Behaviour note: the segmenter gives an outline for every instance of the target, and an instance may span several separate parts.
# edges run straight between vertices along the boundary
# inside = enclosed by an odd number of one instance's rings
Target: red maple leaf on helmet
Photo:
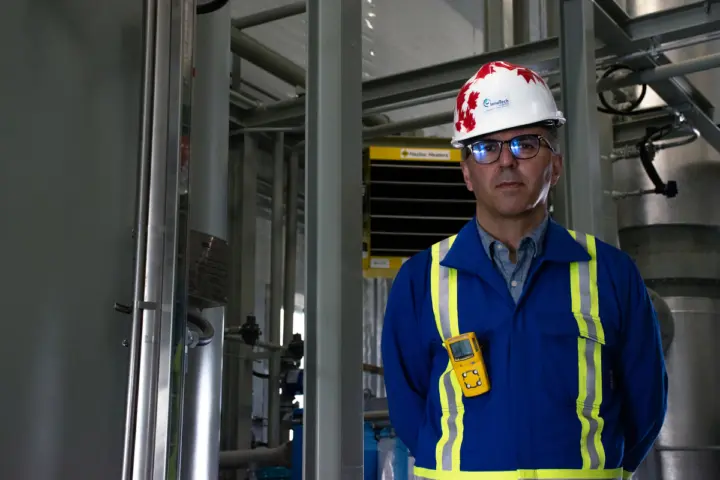
[[[493,62],[497,67],[504,68],[511,71],[516,71],[517,75],[522,77],[527,83],[531,83],[529,82],[544,84],[544,80],[536,73],[530,69],[520,66],[512,64],[503,61]]]
[[[495,72],[495,64],[498,62],[492,62],[485,64],[479,69],[474,78],[475,80],[479,80],[484,78],[489,74],[491,74]]]
[[[466,102],[466,95],[468,91],[472,86],[472,82],[468,80],[458,93],[456,100],[456,109],[459,113],[461,111]]]

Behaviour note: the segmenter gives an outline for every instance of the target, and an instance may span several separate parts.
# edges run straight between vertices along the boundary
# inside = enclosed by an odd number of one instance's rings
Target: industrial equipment
[[[678,181],[681,190],[675,198],[659,195],[645,195],[618,200],[619,243],[635,260],[648,286],[664,299],[675,320],[671,330],[665,329],[666,358],[670,383],[668,415],[648,467],[662,480],[706,479],[717,478],[720,471],[720,386],[716,358],[717,344],[720,337],[720,212],[716,207],[719,201],[720,156],[708,143],[712,138],[704,134],[701,139],[673,148],[656,149],[652,164],[660,176]],[[658,185],[644,173],[644,165],[635,160],[629,159],[614,162],[615,189],[622,191],[653,191]],[[695,2],[667,0],[652,2],[629,0],[627,4],[629,16],[648,14],[681,4],[688,8]],[[717,86],[720,79],[716,69],[692,75],[692,83],[714,103],[720,101]],[[681,62],[716,52],[717,41],[674,51],[672,57],[674,62]],[[658,98],[649,98],[637,109],[648,111],[659,108]],[[661,322],[666,309],[661,307],[658,311]],[[713,15],[717,14],[718,5],[710,7]],[[673,141],[664,141],[661,145],[672,145]],[[687,127],[681,134],[688,138]],[[683,119],[684,109],[677,114]],[[656,478],[641,476],[641,480]]]
[[[390,137],[377,140],[364,150],[364,224],[363,265],[366,277],[393,277],[406,258],[457,232],[475,214],[475,197],[466,189],[459,166],[462,151],[450,147],[450,139],[440,138],[405,137]]]

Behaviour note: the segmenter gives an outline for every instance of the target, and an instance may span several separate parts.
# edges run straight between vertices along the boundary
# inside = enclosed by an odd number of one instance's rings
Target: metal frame
[[[621,60],[641,69],[653,68],[671,64],[663,55],[657,55],[656,63],[648,63],[649,56],[667,42],[675,42],[720,30],[720,7],[708,8],[706,4],[696,4],[666,10],[650,15],[630,19],[613,0],[598,0],[593,3],[596,30],[601,44],[596,50],[596,58]],[[560,63],[559,39],[554,37],[539,41],[372,80],[363,83],[363,111],[377,112],[392,109],[394,105],[410,102],[417,105],[454,92],[476,71],[479,64],[495,60],[504,60],[532,67],[543,72],[556,71]],[[720,149],[720,133],[711,121],[713,105],[682,77],[651,84],[667,95],[662,97],[669,102],[670,107],[683,113],[715,147]],[[305,100],[301,97],[255,108],[244,113],[237,119],[245,126],[258,127],[303,121],[305,114]],[[642,138],[647,124],[665,124],[673,120],[674,114],[669,110],[665,115],[633,118],[616,127],[620,136],[626,140]],[[393,128],[383,126],[382,133],[386,134]],[[437,116],[435,120],[444,122],[447,117]]]
[[[306,327],[304,439],[303,478],[307,480],[335,479],[358,480],[363,479],[363,457],[362,434],[363,425],[362,322],[362,276],[361,247],[362,187],[361,86],[362,70],[361,25],[362,0],[308,0],[308,77],[306,165]]]
[[[561,0],[560,6],[561,46],[561,69],[563,108],[567,121],[563,133],[565,147],[564,152],[566,173],[561,177],[563,182],[559,190],[563,199],[560,222],[570,228],[601,237],[602,207],[603,196],[601,178],[601,170],[596,100],[595,42],[593,24],[593,5],[586,0]]]

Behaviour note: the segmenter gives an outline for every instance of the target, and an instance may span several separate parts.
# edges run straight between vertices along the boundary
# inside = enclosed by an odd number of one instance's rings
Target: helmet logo
[[[483,101],[483,106],[486,111],[493,110],[509,106],[509,99],[492,100],[486,97]]]

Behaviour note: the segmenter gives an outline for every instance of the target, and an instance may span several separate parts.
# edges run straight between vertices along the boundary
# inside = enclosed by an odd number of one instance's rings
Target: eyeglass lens
[[[541,143],[541,137],[537,135],[526,134],[518,136],[506,141],[496,140],[480,140],[468,146],[473,156],[474,160],[478,163],[493,163],[499,158],[504,144],[508,144],[511,152],[514,157],[520,159],[529,159],[534,157],[538,154]]]

